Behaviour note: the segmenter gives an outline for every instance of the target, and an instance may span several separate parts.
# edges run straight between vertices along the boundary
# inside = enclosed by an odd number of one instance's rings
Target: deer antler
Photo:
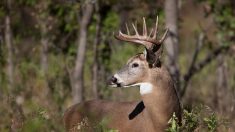
[[[140,35],[137,30],[137,26],[136,26],[132,23],[133,28],[135,32],[135,35],[130,35],[130,32],[128,27],[126,24],[127,34],[125,34],[120,31],[119,30],[119,34],[114,36],[116,39],[124,41],[131,42],[138,44],[144,45],[147,48],[145,49],[151,50],[153,49],[155,45],[161,45],[166,37],[167,33],[168,33],[168,29],[167,28],[164,34],[160,40],[157,40],[157,32],[158,22],[158,18],[157,16],[155,27],[150,30],[149,36],[147,30],[145,18],[143,16],[143,35]]]

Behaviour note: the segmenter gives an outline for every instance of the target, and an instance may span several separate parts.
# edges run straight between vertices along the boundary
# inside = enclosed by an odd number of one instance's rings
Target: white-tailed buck
[[[162,38],[157,40],[157,32],[158,18],[155,27],[148,33],[145,20],[143,18],[143,31],[141,36],[136,27],[133,23],[132,25],[136,35],[130,35],[128,27],[127,28],[127,34],[123,34],[120,30],[118,35],[114,35],[116,39],[142,45],[145,47],[145,52],[137,54],[129,59],[126,65],[119,71],[111,77],[108,84],[114,87],[121,87],[140,86],[140,92],[142,101],[124,102],[116,102],[100,100],[95,100],[84,102],[72,106],[64,113],[64,122],[67,131],[79,131],[83,130],[88,131],[96,131],[97,127],[96,126],[101,122],[105,122],[104,124],[109,128],[123,132],[161,132],[167,129],[169,119],[172,117],[174,112],[181,122],[181,108],[178,96],[174,87],[174,83],[170,75],[165,67],[161,65],[160,57],[162,53],[162,44],[167,34],[168,30],[166,30]]]

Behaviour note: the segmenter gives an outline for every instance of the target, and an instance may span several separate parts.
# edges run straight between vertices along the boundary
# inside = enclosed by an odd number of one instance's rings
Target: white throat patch
[[[140,87],[140,93],[141,95],[148,94],[152,92],[153,87],[151,83],[139,83]]]

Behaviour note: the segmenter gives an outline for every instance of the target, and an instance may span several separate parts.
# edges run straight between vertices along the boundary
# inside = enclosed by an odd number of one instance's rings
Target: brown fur
[[[119,132],[162,132],[167,128],[169,120],[175,111],[177,117],[181,120],[181,109],[179,100],[175,89],[174,88],[174,84],[168,72],[164,67],[158,68],[148,68],[144,69],[146,74],[139,80],[136,82],[140,81],[149,82],[153,85],[153,89],[152,93],[142,95],[142,98],[145,108],[137,108],[139,101],[135,102],[115,102],[100,100],[94,100],[74,105],[67,110],[64,115],[64,123],[67,131],[72,130],[77,124],[81,122],[86,118],[88,123],[83,126],[89,128],[87,131],[95,131],[97,123],[103,120],[107,120],[107,127],[112,129],[119,130]],[[141,63],[144,67],[148,67],[147,61],[143,60],[143,55],[141,54],[131,58],[128,62],[128,64],[134,61],[141,61]],[[133,113],[133,111],[137,111],[137,114],[132,118],[129,117],[130,113]],[[75,130],[79,131],[78,129]]]

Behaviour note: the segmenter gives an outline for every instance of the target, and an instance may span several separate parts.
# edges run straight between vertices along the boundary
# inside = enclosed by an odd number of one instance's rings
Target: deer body
[[[127,64],[110,79],[110,85],[114,87],[128,87],[136,85],[140,85],[140,92],[142,101],[130,102],[114,102],[101,100],[97,100],[89,101],[74,105],[67,110],[64,115],[64,120],[65,126],[67,131],[71,130],[78,125],[85,119],[87,119],[84,128],[87,128],[87,131],[94,131],[95,127],[98,123],[106,120],[105,125],[109,128],[123,132],[162,132],[167,128],[169,119],[170,119],[174,112],[180,121],[181,119],[181,109],[179,99],[175,90],[173,81],[171,77],[166,68],[162,66],[159,62],[159,44],[161,44],[164,38],[162,39],[155,46],[154,35],[150,42],[149,40],[142,38],[147,38],[145,20],[144,21],[143,34],[146,34],[141,38],[136,38],[132,36],[126,40],[124,39],[128,37],[121,33],[116,38],[123,40],[142,44],[146,46],[146,54],[138,54],[128,60]],[[81,127],[79,125],[79,128],[74,130],[79,131]],[[165,38],[166,32],[164,36]]]
[[[177,117],[181,118],[181,114],[179,102],[171,77],[166,73],[160,73],[161,76],[148,77],[153,79],[148,82],[152,87],[151,92],[141,94],[142,99],[145,107],[141,109],[136,107],[140,101],[134,102],[116,102],[100,100],[95,100],[84,102],[86,103],[77,104],[68,109],[64,117],[67,130],[72,128],[86,117],[91,118],[91,120],[97,119],[95,121],[99,122],[103,119],[108,121],[107,127],[117,130],[121,132],[159,132],[164,131],[167,127],[167,123],[170,118],[175,111]],[[136,109],[140,109],[141,112],[132,119],[129,119],[129,115]],[[150,70],[149,72],[161,72],[164,70],[153,69],[154,71]],[[141,89],[149,89],[148,86]],[[88,114],[92,113],[92,115]]]
[[[76,127],[76,124],[80,122],[84,119],[84,116],[86,116],[92,120],[96,119],[97,122],[101,122],[102,120],[103,119],[108,121],[108,124],[104,123],[105,127],[112,128],[110,129],[118,130],[121,132],[142,132],[146,131],[143,129],[148,128],[152,128],[152,126],[150,127],[141,125],[141,120],[144,121],[144,114],[142,113],[138,115],[135,119],[131,120],[129,120],[128,116],[132,111],[138,103],[139,102],[113,102],[101,100],[91,100],[93,101],[89,101],[84,104],[76,105],[72,107],[71,106],[71,111],[65,115],[65,122],[67,121],[66,125],[67,123],[66,129],[69,130],[73,130],[74,126]],[[73,111],[73,109],[77,109],[75,107],[79,108],[84,107],[82,108],[86,107],[88,109],[85,113],[91,113],[95,114],[93,116],[80,113],[81,109],[76,111]],[[94,131],[96,130],[95,125],[90,130],[90,131]],[[90,111],[91,109],[95,109],[95,111]],[[96,125],[97,123],[92,122]],[[74,118],[74,120],[70,119]]]

